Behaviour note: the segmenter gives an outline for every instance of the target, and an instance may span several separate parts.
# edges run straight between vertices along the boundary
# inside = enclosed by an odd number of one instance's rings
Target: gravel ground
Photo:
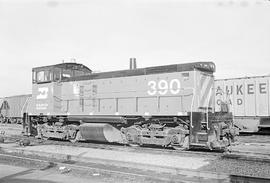
[[[110,172],[110,168],[114,171],[122,169],[118,167],[107,167],[108,171],[103,170],[99,165],[93,164],[82,163],[70,162],[65,162],[64,166],[71,170],[64,173],[74,177],[77,177],[100,181],[109,182],[135,183],[140,182],[147,183],[151,183],[158,182],[156,183],[171,182],[182,182],[173,179],[166,181],[162,179],[158,176],[149,177],[142,174],[135,175],[129,174],[125,174]],[[49,172],[55,172],[62,173],[58,168],[64,165],[57,163],[63,163],[58,160],[54,159],[42,158],[34,156],[24,156],[20,155],[22,157],[45,160],[50,162],[41,162],[21,159],[3,156],[0,155],[0,164],[13,165],[11,166],[25,167],[30,169],[34,169],[41,170]],[[75,168],[71,165],[76,165],[79,167]],[[11,154],[13,155],[17,155],[19,154]],[[91,168],[94,166],[95,168]]]
[[[270,178],[270,163],[260,162],[249,161],[236,159],[219,158],[219,159],[213,161],[208,165],[200,168],[199,170],[206,171],[214,172],[232,175],[250,176],[255,177],[261,177]]]
[[[238,136],[237,139],[239,143],[255,143],[270,144],[270,139],[269,137],[270,135],[240,135],[242,136]]]
[[[127,170],[127,168],[124,168],[112,166],[108,166],[91,163],[81,163],[70,161],[66,162],[66,168],[69,164],[72,165],[76,165],[84,167],[89,167],[89,169],[71,168],[73,170],[68,173],[73,176],[92,178],[97,178],[107,182],[131,182],[129,183],[138,182],[174,182],[178,182],[175,180],[184,180],[179,177],[167,174],[166,176],[162,173],[163,177],[172,178],[168,181],[153,179],[160,176],[155,172],[148,172],[144,171],[142,175],[149,175],[149,177],[142,176],[126,175],[121,174],[117,173],[111,173],[107,171],[102,171],[105,169],[116,171],[125,172],[131,172],[140,175],[141,172],[138,170]],[[270,178],[270,163],[249,161],[236,159],[219,158],[210,162],[210,164],[198,169],[198,171],[207,172],[211,172],[219,174],[246,176]],[[59,166],[57,166],[57,162],[64,162],[56,159],[51,159],[28,155],[23,157],[27,157],[37,159],[42,159],[53,163],[49,163],[20,160],[17,159],[3,158],[0,155],[0,163],[31,168],[36,169],[48,171],[59,172]]]

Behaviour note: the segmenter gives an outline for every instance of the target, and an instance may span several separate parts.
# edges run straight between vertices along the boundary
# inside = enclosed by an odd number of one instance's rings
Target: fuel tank
[[[79,126],[79,128],[80,134],[81,132],[82,139],[95,141],[104,142],[112,142],[123,143],[123,137],[121,131],[109,124],[103,123],[85,123]]]

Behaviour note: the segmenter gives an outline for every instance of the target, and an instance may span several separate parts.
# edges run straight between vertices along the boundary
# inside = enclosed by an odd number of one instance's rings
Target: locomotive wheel
[[[129,145],[132,146],[138,146],[140,141],[138,129],[137,131],[136,127],[130,127],[128,128],[127,129],[126,134],[125,132],[126,138],[127,140]]]
[[[186,136],[184,139],[184,141],[182,145],[172,145],[171,147],[175,149],[176,150],[180,150],[178,151],[182,150],[181,151],[189,149],[189,136]]]
[[[78,132],[77,130],[76,135],[74,139],[69,139],[70,142],[75,143],[81,140],[82,140],[81,132],[79,130]]]
[[[181,142],[179,145],[179,141],[182,141],[182,139],[180,135],[173,135],[171,138],[171,147],[172,147],[176,150],[180,150],[178,151],[182,150],[186,149],[182,146]]]
[[[35,138],[43,140],[45,140],[45,141],[50,139],[50,137],[43,135],[47,133],[45,132],[44,134],[45,129],[44,131],[44,126],[42,125],[38,125],[37,128],[37,136],[36,134]]]
[[[39,139],[46,141],[46,140],[50,140],[50,137],[47,137],[43,136]]]

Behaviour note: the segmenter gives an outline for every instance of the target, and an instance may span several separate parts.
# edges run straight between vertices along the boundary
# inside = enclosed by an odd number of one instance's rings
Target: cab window
[[[61,70],[58,68],[54,68],[53,79],[53,81],[60,81],[61,77]]]
[[[51,76],[51,72],[48,70],[41,70],[43,71],[38,71],[36,75],[38,75],[36,77],[36,81],[39,82],[48,82],[52,80]]]
[[[74,76],[82,76],[86,74],[82,71],[80,70],[75,70],[74,72]]]
[[[33,71],[32,74],[32,83],[36,83],[36,71]]]
[[[66,79],[72,77],[73,75],[72,74],[72,70],[64,69],[63,68],[62,75],[62,79]]]

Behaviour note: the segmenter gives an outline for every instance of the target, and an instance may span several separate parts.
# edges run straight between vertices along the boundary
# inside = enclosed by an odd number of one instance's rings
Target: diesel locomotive
[[[236,134],[233,124],[232,115],[225,110],[214,113],[214,80],[215,64],[211,62],[196,62],[192,63],[179,64],[141,68],[133,68],[125,70],[95,73],[83,64],[75,63],[64,63],[41,67],[32,68],[32,98],[27,113],[24,117],[25,124],[29,124],[29,131],[36,134],[40,138],[55,138],[68,140],[72,142],[85,140],[90,141],[109,142],[133,145],[154,145],[177,148],[199,148],[222,149],[227,147]]]

